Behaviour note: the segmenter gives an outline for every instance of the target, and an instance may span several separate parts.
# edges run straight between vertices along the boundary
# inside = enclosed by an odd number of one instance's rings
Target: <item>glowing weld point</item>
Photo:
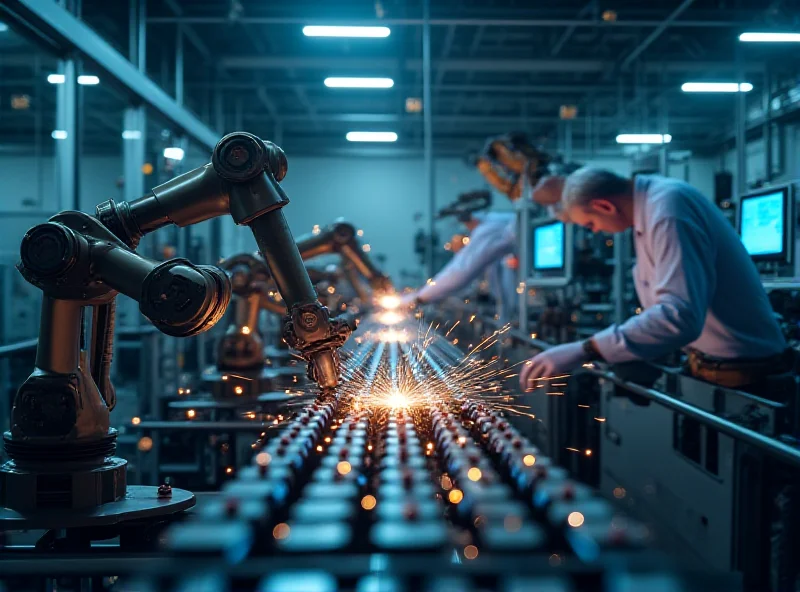
[[[362,508],[369,511],[375,508],[377,504],[377,501],[375,497],[371,495],[367,495],[362,498],[361,503]]]
[[[606,418],[595,417],[594,419],[599,422],[605,422],[606,420]]]
[[[584,523],[585,519],[582,513],[576,511],[569,514],[567,520],[568,524],[574,528],[580,527]]]
[[[482,473],[479,468],[475,467],[471,467],[473,468],[470,468],[467,475],[470,480],[475,482],[479,481],[482,475]]]
[[[241,329],[241,333],[245,335],[249,335],[251,331],[249,327],[247,326],[243,326]]]
[[[463,492],[458,489],[452,489],[448,495],[448,499],[452,504],[456,504],[460,503],[463,499]]]
[[[394,294],[388,294],[380,297],[379,301],[379,305],[383,308],[390,310],[396,309],[400,306],[401,302],[400,297]]]

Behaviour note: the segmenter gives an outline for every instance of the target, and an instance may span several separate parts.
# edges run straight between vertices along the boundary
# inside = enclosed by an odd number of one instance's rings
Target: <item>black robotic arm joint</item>
[[[213,327],[223,316],[231,297],[231,285],[228,276],[217,268],[209,266],[197,266],[184,259],[175,259],[163,263],[155,268],[146,278],[142,287],[140,310],[160,331],[168,335],[181,337],[199,334]]]

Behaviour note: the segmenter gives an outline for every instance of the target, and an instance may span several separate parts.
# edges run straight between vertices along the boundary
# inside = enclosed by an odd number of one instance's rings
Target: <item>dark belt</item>
[[[688,353],[688,366],[692,376],[729,388],[737,388],[754,384],[768,377],[792,372],[795,368],[796,352],[788,347],[784,352],[765,358],[757,358],[721,359],[708,356],[697,350],[690,349]]]

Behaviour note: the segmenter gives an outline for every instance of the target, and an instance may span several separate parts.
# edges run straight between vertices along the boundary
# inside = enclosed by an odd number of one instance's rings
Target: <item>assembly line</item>
[[[0,1],[0,90],[24,83],[4,75],[56,56],[52,148],[0,143],[1,182],[12,200],[0,247],[0,592],[796,592],[800,590],[800,250],[797,172],[786,155],[800,146],[799,129],[777,90],[794,75],[789,58],[758,71],[765,90],[755,125],[751,83],[685,82],[680,92],[729,92],[736,107],[735,136],[714,135],[721,124],[712,108],[668,118],[674,75],[703,70],[704,41],[690,40],[685,31],[719,29],[720,38],[762,19],[776,29],[785,4],[738,7],[721,17],[724,1],[525,8],[506,2],[378,2],[367,9],[345,1],[338,9],[353,25],[304,25],[302,35],[331,45],[299,50],[299,25],[331,8],[306,0],[287,7],[131,0],[124,11],[90,2]],[[114,127],[89,91],[112,79],[108,102],[124,96],[120,163],[82,141]],[[527,111],[549,92],[558,97],[557,121]],[[310,79],[325,71],[324,88],[358,90],[318,100]],[[39,95],[11,95],[13,112],[40,109]],[[126,29],[127,55],[94,30]],[[393,72],[396,78],[335,77],[356,69]],[[396,92],[386,104],[357,96],[364,88]],[[737,43],[795,41],[742,31]],[[149,31],[176,28],[175,48]],[[657,64],[640,56],[653,44],[667,57]],[[736,77],[756,70],[737,52]],[[634,44],[619,63],[608,58],[616,46]],[[124,175],[102,184],[106,167],[122,166]],[[752,173],[763,149],[763,178]],[[493,58],[480,61],[481,48],[494,47]]]

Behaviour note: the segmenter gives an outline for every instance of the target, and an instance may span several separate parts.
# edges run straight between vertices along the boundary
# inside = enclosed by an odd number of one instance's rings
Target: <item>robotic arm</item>
[[[317,234],[305,235],[297,239],[297,245],[302,259],[307,260],[321,255],[338,253],[346,261],[344,268],[349,280],[353,283],[353,268],[368,281],[374,291],[392,291],[393,287],[390,279],[379,271],[362,249],[357,239],[355,226],[340,220],[333,224],[325,227]],[[359,291],[358,284],[354,282],[354,287],[364,301],[364,293]]]
[[[438,212],[436,218],[438,220],[444,219],[450,217],[454,217],[460,222],[467,222],[472,219],[472,214],[478,211],[489,208],[492,203],[492,195],[490,191],[483,190],[461,193],[456,200]]]
[[[175,336],[195,335],[210,328],[221,318],[230,299],[230,284],[226,275],[216,268],[195,265],[181,258],[159,263],[144,258],[134,252],[95,219],[81,212],[63,212],[28,231],[21,244],[19,270],[26,280],[43,291],[42,317],[34,372],[21,386],[15,399],[12,416],[12,437],[21,440],[56,441],[60,438],[82,439],[103,438],[109,431],[109,414],[115,399],[113,388],[99,360],[111,355],[93,343],[91,375],[87,373],[82,344],[83,311],[85,306],[95,306],[94,323],[112,319],[99,319],[97,310],[114,311],[109,307],[119,291],[139,302],[141,312],[162,332]]]
[[[152,194],[131,202],[114,203],[113,199],[97,207],[97,218],[128,246],[135,247],[144,235],[171,224],[183,227],[229,213],[236,224],[250,226],[261,253],[289,312],[284,329],[284,340],[309,363],[309,377],[326,390],[338,384],[339,362],[337,351],[354,328],[345,321],[331,318],[327,309],[320,304],[281,209],[289,201],[279,184],[287,172],[287,161],[281,149],[250,134],[238,132],[223,137],[214,149],[211,163],[184,174],[152,190]]]
[[[545,152],[533,146],[525,134],[515,132],[488,139],[482,150],[472,158],[472,163],[495,189],[508,196],[513,202],[521,197],[524,183],[527,182],[532,188],[543,177],[548,174],[548,168],[553,158]]]

